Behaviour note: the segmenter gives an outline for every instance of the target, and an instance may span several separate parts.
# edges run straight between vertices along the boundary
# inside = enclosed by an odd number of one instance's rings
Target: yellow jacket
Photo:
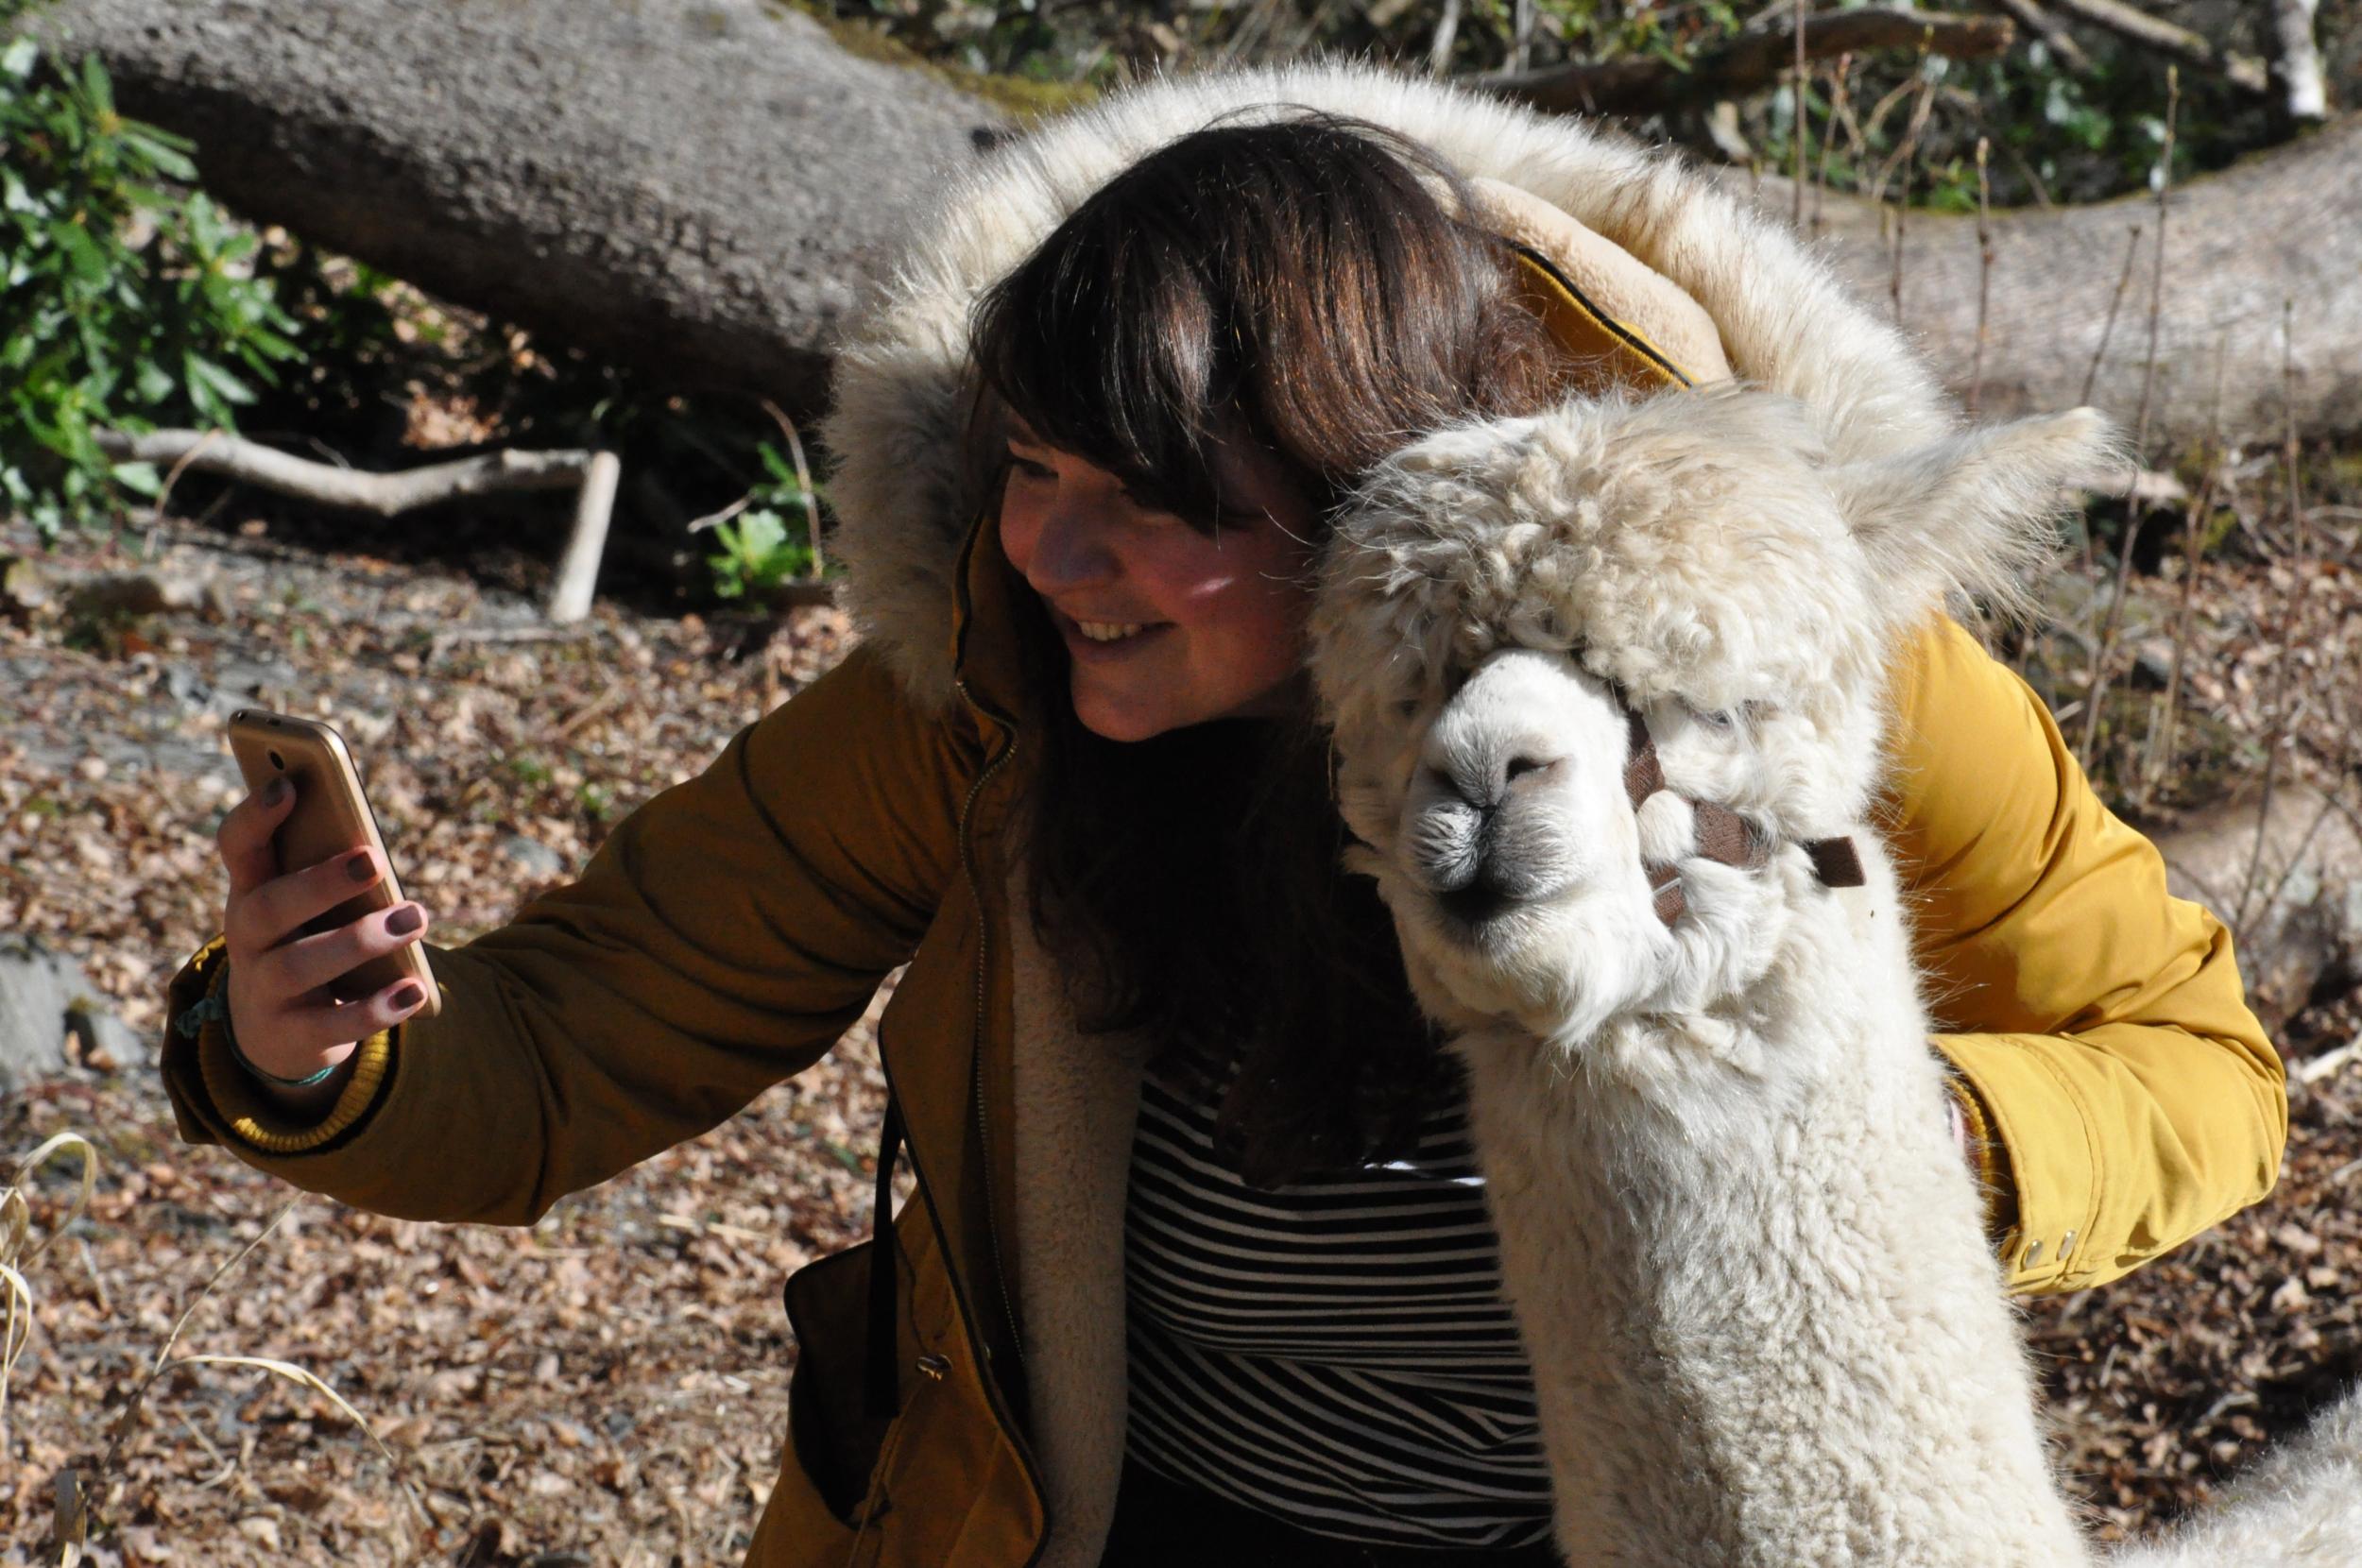
[[[161,1066],[184,1138],[217,1143],[298,1185],[398,1217],[528,1224],[556,1201],[713,1125],[829,1049],[896,966],[908,963],[878,1031],[920,1192],[896,1229],[892,1406],[870,1405],[866,1248],[814,1264],[787,1292],[800,1344],[786,1453],[750,1564],[1094,1564],[1121,1438],[1121,1205],[1138,1066],[1104,1042],[1077,1039],[1010,904],[1015,867],[1003,829],[1031,761],[1005,568],[992,532],[877,499],[929,481],[907,433],[939,428],[951,401],[892,389],[898,365],[876,342],[852,355],[838,443],[891,412],[904,438],[839,486],[867,531],[858,549],[870,642],[732,741],[710,767],[622,822],[581,878],[466,947],[432,952],[444,1011],[364,1043],[360,1068],[325,1121],[305,1127],[275,1118],[213,1029],[166,1032]],[[2107,1281],[2265,1194],[2286,1132],[2281,1065],[2243,999],[2227,933],[2206,911],[2168,898],[2157,853],[2096,800],[2037,699],[1947,622],[1920,635],[1896,667],[1885,829],[1919,911],[1918,943],[1968,1108],[1993,1141],[2002,1254],[2015,1289],[2064,1290]],[[1374,104],[1365,77],[1344,71],[1157,87],[1131,100],[1150,127],[1199,125],[1225,94],[1393,112],[1405,129],[1468,162],[1500,138],[1490,119],[1453,145],[1454,97],[1422,86]],[[1708,304],[1741,371],[1781,382],[1781,363],[1750,364],[1750,306],[1699,272],[1679,224],[1745,228],[1720,196],[1673,180],[1649,258]],[[1925,379],[1895,348],[1894,398],[1856,397],[1856,436],[1933,417]],[[174,1023],[220,979],[218,943],[171,981]],[[1564,164],[1639,156],[1558,122],[1548,128]],[[1745,231],[1758,266],[1803,266],[1789,243]],[[1800,271],[1793,288],[1835,310],[1826,283]]]

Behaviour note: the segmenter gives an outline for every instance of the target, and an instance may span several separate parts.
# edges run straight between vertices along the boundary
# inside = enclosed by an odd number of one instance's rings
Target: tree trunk
[[[2362,115],[2346,117],[2313,134],[2175,189],[2170,197],[2149,424],[2153,446],[2202,436],[2211,427],[2218,366],[2226,435],[2280,437],[2286,406],[2283,381],[2283,307],[2293,306],[2293,399],[2299,431],[2322,435],[2362,430]],[[1980,411],[1992,417],[2079,403],[2097,354],[2100,362],[2089,401],[2134,428],[2149,358],[2149,298],[2159,221],[2155,198],[2146,196],[2090,205],[1995,213]],[[1904,230],[1901,318],[1947,382],[1965,394],[1975,356],[1980,263],[1975,217],[1911,211]],[[1871,299],[1888,299],[1894,272],[1891,210],[1832,194],[1823,202],[1806,192],[1807,226],[1819,207],[1823,240],[1837,268]],[[1786,221],[1792,188],[1767,175],[1754,193],[1762,209]],[[2134,225],[2142,238],[2111,332],[2106,330]]]
[[[217,0],[64,0],[50,17],[114,71],[126,110],[197,139],[207,185],[233,206],[470,305],[683,384],[742,386],[808,410],[820,401],[830,339],[911,206],[1007,125],[1001,111],[918,69],[855,57],[807,17],[757,1],[445,0],[428,11],[392,0],[312,0],[300,8]],[[2282,301],[2294,301],[2297,422],[2315,435],[2362,427],[2362,118],[2352,117],[2173,194],[2151,431],[2185,440],[2208,428],[2218,342],[2223,344],[2225,424],[2234,433],[2280,430]],[[1998,213],[1980,408],[1989,415],[2078,402],[2121,274],[2130,226],[2142,225],[2144,246],[2103,355],[2092,400],[2132,424],[2148,355],[2148,251],[2158,226],[2151,200]],[[1974,359],[1979,261],[1973,219],[1911,213],[1906,237],[1902,315],[1943,373],[1964,393]],[[1810,193],[1834,263],[1872,298],[1887,298],[1892,257],[1876,207]],[[1789,186],[1767,176],[1758,194],[1771,213],[1790,212]]]
[[[239,211],[353,256],[450,299],[686,385],[734,385],[808,411],[821,402],[830,343],[899,219],[944,168],[967,162],[1004,121],[1001,112],[924,73],[847,54],[810,17],[756,0],[568,3],[564,0],[307,0],[301,5],[256,5],[236,0],[68,0],[32,24],[67,29],[70,52],[94,47],[114,76],[123,110],[195,139],[205,186]]]

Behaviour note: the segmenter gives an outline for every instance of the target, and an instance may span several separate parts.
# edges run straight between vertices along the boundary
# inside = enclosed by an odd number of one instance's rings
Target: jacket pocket
[[[790,1384],[790,1439],[796,1458],[832,1514],[848,1525],[857,1524],[894,1416],[873,1412],[866,1397],[869,1263],[877,1243],[868,1239],[807,1266],[789,1279],[783,1291],[787,1316],[799,1347]]]

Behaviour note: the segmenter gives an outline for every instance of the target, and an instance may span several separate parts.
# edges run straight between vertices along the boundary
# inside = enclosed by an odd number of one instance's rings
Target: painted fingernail
[[[406,984],[394,994],[392,1000],[395,1008],[405,1011],[417,1007],[423,999],[423,993],[416,984]]]
[[[404,906],[392,913],[386,920],[386,929],[393,934],[405,935],[418,929],[422,923],[422,913],[417,906]]]
[[[282,776],[276,778],[261,793],[261,803],[266,807],[275,807],[283,802],[291,792],[292,787],[288,779]]]
[[[374,878],[374,868],[370,852],[365,849],[354,854],[347,862],[348,877],[354,882],[368,882]]]

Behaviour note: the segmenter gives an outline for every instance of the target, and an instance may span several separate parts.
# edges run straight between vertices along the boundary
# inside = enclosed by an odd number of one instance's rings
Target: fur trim
[[[1009,878],[1010,941],[1017,1050],[1013,1067],[1018,1291],[1028,1340],[1026,1366],[1035,1436],[1052,1532],[1036,1568],[1092,1568],[1101,1561],[1113,1516],[1126,1440],[1128,1387],[1123,1253],[1125,1194],[1146,1050],[1079,1030],[1057,970],[1032,930],[1021,871]]]
[[[1223,115],[1265,106],[1299,106],[1367,119],[1425,143],[1463,173],[1524,189],[1614,242],[1686,291],[1715,322],[1736,374],[1801,402],[1822,445],[1841,461],[1868,458],[1949,435],[1955,420],[1932,376],[1894,330],[1852,298],[1798,240],[1677,158],[1571,119],[1551,117],[1452,87],[1360,65],[1318,64],[1149,81],[1006,145],[957,185],[916,229],[919,236],[841,353],[826,439],[840,462],[832,488],[853,613],[916,701],[939,708],[950,696],[952,572],[970,510],[958,486],[969,307],[983,290],[1011,269],[1089,193],[1146,153]]]

